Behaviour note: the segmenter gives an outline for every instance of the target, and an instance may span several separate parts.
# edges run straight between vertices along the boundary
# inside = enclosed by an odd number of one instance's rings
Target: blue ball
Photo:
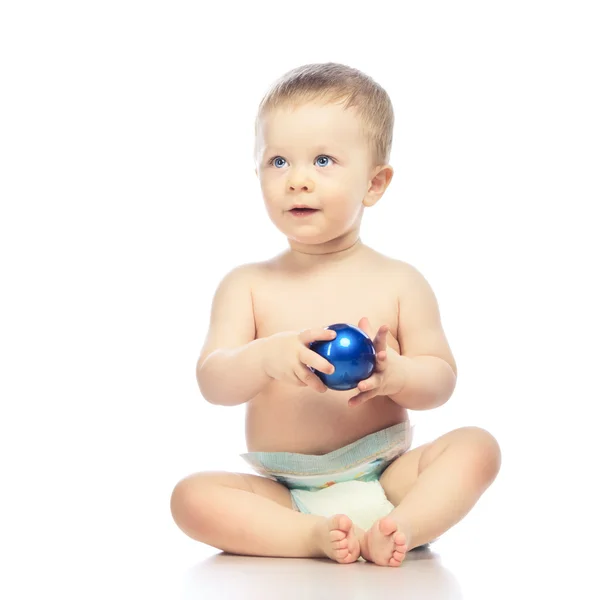
[[[315,341],[310,344],[309,348],[323,357],[334,366],[335,370],[333,374],[326,374],[311,368],[311,369],[328,388],[342,391],[356,388],[359,382],[370,377],[375,368],[376,356],[374,345],[368,335],[357,327],[343,323],[329,325],[326,329],[335,330],[337,334],[335,339],[327,341]]]

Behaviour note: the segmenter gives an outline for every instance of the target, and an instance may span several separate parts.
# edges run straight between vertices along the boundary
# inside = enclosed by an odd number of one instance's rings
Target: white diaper
[[[387,498],[381,485],[378,481],[366,481],[352,480],[333,484],[327,488],[316,490],[291,489],[290,492],[296,508],[300,512],[328,517],[338,514],[346,514],[356,526],[367,531],[375,521],[388,515],[394,507]]]
[[[367,531],[375,521],[388,515],[394,507],[387,498],[379,480],[384,471],[392,462],[410,448],[413,427],[406,421],[368,435],[343,447],[323,455],[312,455],[284,452],[257,452],[247,453],[241,456],[260,474],[271,478],[289,488],[296,511],[328,517],[338,514],[345,514],[359,527]]]

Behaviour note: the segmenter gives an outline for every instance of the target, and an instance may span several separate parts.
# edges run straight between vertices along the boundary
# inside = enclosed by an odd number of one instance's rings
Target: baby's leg
[[[329,557],[338,562],[354,562],[359,557],[360,547],[350,519],[344,515],[337,515],[328,519],[320,516],[304,514],[293,510],[290,492],[285,486],[267,478],[252,475],[216,472],[192,474],[177,484],[171,496],[171,511],[176,524],[191,538],[233,554],[285,557]]]
[[[495,478],[500,468],[501,454],[497,441],[487,431],[474,427],[465,427],[445,434],[433,442],[411,450],[394,461],[383,474],[380,481],[390,502],[396,506],[390,515],[376,522],[366,535],[363,551],[364,558],[383,565],[399,566],[407,551],[435,539],[458,522],[468,513]]]

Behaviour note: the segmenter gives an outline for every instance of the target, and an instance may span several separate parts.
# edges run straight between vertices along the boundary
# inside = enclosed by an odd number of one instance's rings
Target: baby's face
[[[302,243],[315,244],[324,243],[342,235],[360,223],[365,195],[368,189],[372,165],[371,151],[360,120],[352,109],[346,110],[338,105],[309,103],[296,108],[283,108],[272,111],[263,118],[258,129],[256,150],[257,172],[268,214],[275,225],[289,238]],[[311,213],[300,215],[290,211],[297,203],[317,210]]]

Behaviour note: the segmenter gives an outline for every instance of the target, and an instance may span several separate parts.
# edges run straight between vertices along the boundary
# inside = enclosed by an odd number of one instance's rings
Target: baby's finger
[[[387,349],[387,334],[390,328],[386,325],[384,325],[379,328],[374,340],[374,345],[376,352]]]
[[[357,386],[357,388],[360,392],[364,392],[369,391],[375,389],[380,386],[381,382],[381,376],[377,374],[373,374],[372,376],[365,380],[360,381]]]
[[[323,357],[315,352],[307,348],[301,350],[300,357],[301,362],[314,369],[326,374],[332,374],[335,370],[332,364]]]
[[[298,378],[304,385],[309,387],[320,393],[324,393],[328,389],[325,385],[309,368],[304,365],[299,365],[295,372],[295,373]]]
[[[352,397],[348,400],[348,404],[351,408],[359,405],[373,398],[377,395],[377,391],[365,391],[367,392],[362,392]]]
[[[311,343],[315,341],[331,341],[336,337],[337,333],[333,330],[329,329],[313,328],[311,329],[306,329],[300,332],[299,338],[303,345],[307,346]]]
[[[376,362],[375,369],[378,373],[382,371],[386,368],[387,364],[387,353],[386,349],[376,353]]]
[[[372,338],[372,334],[371,327],[370,323],[367,317],[363,317],[359,320],[358,324],[358,328],[362,330],[369,338]]]
[[[303,380],[303,375],[300,369],[293,369],[291,372],[287,373],[282,379],[283,382],[293,385],[297,387],[307,387],[308,384]]]

